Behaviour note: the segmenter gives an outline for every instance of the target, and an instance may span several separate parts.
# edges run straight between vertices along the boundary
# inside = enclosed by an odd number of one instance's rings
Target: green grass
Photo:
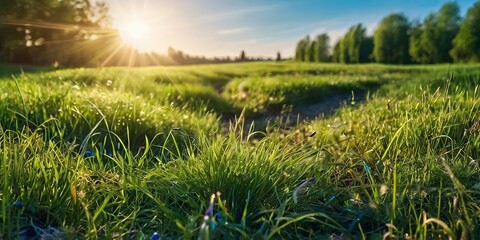
[[[282,75],[276,76],[258,76],[236,79],[230,82],[226,87],[226,94],[237,108],[241,108],[245,107],[253,113],[262,113],[280,110],[289,106],[300,106],[320,102],[334,96],[341,94],[348,94],[353,91],[360,92],[376,89],[383,81],[392,76],[383,76],[383,78],[376,76],[363,76],[359,75],[355,76],[329,75],[307,75],[301,74],[297,76]]]
[[[464,238],[477,239],[480,235],[480,166],[478,150],[480,146],[480,102],[479,97],[480,71],[477,65],[393,66],[373,64],[359,65],[312,64],[287,62],[272,62],[176,67],[81,69],[69,69],[22,73],[12,66],[0,66],[0,196],[1,210],[0,239],[41,236],[57,238],[98,238],[149,239],[155,231],[165,239],[177,238],[224,239],[324,239],[341,235],[345,239],[382,239],[385,234],[400,239]],[[286,128],[270,126],[260,132],[245,129],[250,118],[278,113],[280,109],[296,108],[325,101],[334,96],[353,93],[366,93],[366,101],[347,104],[332,115]]]

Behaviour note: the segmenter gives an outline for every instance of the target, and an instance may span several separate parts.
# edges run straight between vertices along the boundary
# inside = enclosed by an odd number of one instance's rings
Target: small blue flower
[[[367,163],[363,160],[362,161],[364,165],[365,170],[369,175],[371,173],[371,169]]]
[[[160,236],[158,232],[154,232],[151,239],[154,240],[160,240]]]
[[[111,157],[113,156],[112,151],[107,151],[107,155]]]
[[[218,221],[221,219],[223,219],[224,216],[223,215],[221,212],[217,212],[215,216],[215,220]]]
[[[15,201],[13,204],[13,205],[15,208],[19,208],[23,206],[23,203],[20,201]]]
[[[86,157],[93,157],[94,156],[93,152],[89,151],[86,151],[85,154]]]

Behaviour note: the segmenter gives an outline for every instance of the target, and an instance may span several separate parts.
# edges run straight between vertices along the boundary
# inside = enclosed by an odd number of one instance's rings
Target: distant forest
[[[361,24],[353,25],[334,45],[332,49],[329,43],[329,36],[325,32],[312,39],[309,35],[301,39],[296,45],[295,60],[307,62],[367,63],[372,62],[391,64],[402,64],[417,63],[424,64],[443,63],[480,62],[480,1],[477,1],[467,12],[465,17],[461,18],[459,6],[454,2],[447,2],[436,12],[429,14],[422,22],[418,20],[409,21],[405,15],[400,13],[391,14],[383,18],[375,30],[373,36],[367,36],[365,27]]]
[[[240,51],[238,57],[208,58],[201,56],[192,56],[170,47],[165,55],[153,52],[149,53],[140,52],[135,49],[123,44],[118,31],[112,28],[108,5],[103,2],[95,2],[87,0],[0,0],[0,63],[39,65],[98,67],[103,66],[140,66],[173,65],[212,63],[222,63],[265,60],[257,58],[249,58],[244,51]]]
[[[166,55],[153,52],[149,53],[139,52],[123,43],[117,30],[112,28],[108,5],[102,2],[86,0],[0,0],[0,63],[39,65],[99,67],[97,66],[142,66],[240,62],[245,61],[272,60],[270,59],[249,58],[243,50],[239,53],[238,57],[208,58],[201,56],[193,56],[170,47]],[[410,21],[400,12],[385,17],[377,27],[372,36],[368,36],[366,29],[362,24],[353,25],[343,37],[331,47],[328,33],[323,33],[313,38],[306,36],[297,43],[294,57],[296,61],[313,62],[362,63],[373,62],[396,64],[420,63],[424,64],[458,62],[480,62],[480,1],[477,1],[468,11],[465,17],[461,17],[458,5],[454,2],[445,3],[438,12],[432,13],[422,21]],[[279,52],[275,60],[283,60]]]

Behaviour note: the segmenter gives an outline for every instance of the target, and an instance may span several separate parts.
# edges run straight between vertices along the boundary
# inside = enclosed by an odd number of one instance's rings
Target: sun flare
[[[119,30],[121,38],[126,44],[136,48],[141,47],[146,41],[147,43],[147,36],[148,34],[151,30],[151,28],[147,22],[141,19],[133,19],[129,21],[126,21],[122,24],[120,25],[118,30]]]

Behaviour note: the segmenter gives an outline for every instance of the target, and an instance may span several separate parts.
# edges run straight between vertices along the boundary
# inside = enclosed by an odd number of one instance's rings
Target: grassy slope
[[[0,81],[0,115],[2,236],[9,239],[33,224],[39,227],[54,226],[68,236],[143,238],[156,230],[164,237],[217,237],[242,236],[246,238],[317,238],[331,235],[380,237],[387,232],[397,237],[432,238],[449,234],[453,237],[469,234],[472,238],[480,236],[478,226],[480,212],[478,183],[480,179],[478,157],[479,134],[477,86],[480,82],[478,65],[454,66],[432,66],[338,65],[287,63],[245,63],[186,67],[144,68],[73,69],[18,75],[15,79],[5,76],[15,72],[10,66]],[[246,117],[281,109],[288,105],[300,106],[352,91],[371,91],[367,102],[345,107],[333,116],[300,125],[296,128],[270,132],[260,140],[242,134],[243,118],[227,132],[221,131],[218,116],[240,112],[246,106]],[[210,204],[214,212],[207,211],[208,218],[202,217]],[[14,201],[22,201],[22,207],[11,206]]]

